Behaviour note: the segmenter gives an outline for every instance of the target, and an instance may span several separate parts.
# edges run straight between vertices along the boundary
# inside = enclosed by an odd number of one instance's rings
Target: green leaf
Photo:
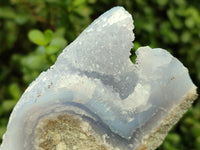
[[[167,141],[174,145],[176,145],[180,143],[181,141],[181,139],[179,135],[175,133],[169,133],[167,137],[166,136]]]
[[[44,34],[46,42],[49,43],[50,43],[54,36],[54,34],[52,30],[46,29],[48,30],[45,30]]]
[[[30,41],[38,45],[40,45],[44,46],[48,44],[48,42],[45,37],[45,36],[41,31],[37,29],[35,29],[31,30],[28,34],[28,37]]]
[[[41,70],[45,68],[45,57],[42,55],[30,55],[26,57],[25,56],[22,60],[21,59],[22,63],[23,66],[32,70]]]
[[[73,6],[78,7],[78,6],[82,6],[86,5],[87,1],[88,0],[74,0],[73,2]]]
[[[88,0],[88,3],[91,4],[95,4],[97,0]]]
[[[16,13],[13,11],[15,10],[10,8],[12,7],[0,7],[0,18],[10,19],[14,19],[16,17]]]
[[[185,0],[175,0],[174,3],[175,3],[179,6],[184,6],[186,2]]]
[[[26,84],[30,84],[33,80],[37,78],[39,74],[39,72],[35,71],[32,72],[28,74],[25,74],[23,77],[23,79]]]
[[[158,5],[163,6],[165,6],[168,2],[168,0],[157,0]]]
[[[22,93],[22,91],[20,89],[19,85],[16,83],[11,83],[13,84],[9,85],[8,89],[10,94],[12,97],[13,98],[17,100],[19,99]]]
[[[172,146],[174,145],[170,145],[172,144],[168,142],[164,142],[163,146],[165,150],[179,150],[175,148]]]
[[[200,149],[200,135],[197,139],[196,137],[195,144],[196,149]]]
[[[23,25],[29,21],[30,17],[28,14],[20,14],[16,16],[15,20],[17,24],[22,25]]]
[[[54,36],[57,37],[64,37],[64,36],[66,32],[66,28],[62,27],[58,28],[54,33]]]
[[[141,46],[139,42],[134,42],[134,51],[135,51]]]
[[[50,45],[56,45],[60,47],[62,50],[67,44],[67,40],[63,39],[65,38],[60,37],[56,37],[51,41]]]
[[[185,20],[185,25],[189,28],[193,28],[195,25],[195,20],[193,18],[189,17]]]
[[[189,31],[184,31],[181,35],[181,41],[185,43],[189,42],[191,38],[191,35]]]
[[[50,55],[55,53],[59,51],[60,47],[57,45],[49,45],[49,46],[45,48],[47,49],[45,49],[47,54]]]
[[[51,62],[55,62],[57,57],[55,56],[57,55],[51,55],[50,58]]]
[[[192,132],[193,137],[198,138],[196,137],[200,137],[200,123],[195,123],[191,129],[191,134]]]
[[[3,110],[7,112],[12,110],[15,105],[16,105],[17,101],[15,100],[5,100],[2,104],[2,106]]]

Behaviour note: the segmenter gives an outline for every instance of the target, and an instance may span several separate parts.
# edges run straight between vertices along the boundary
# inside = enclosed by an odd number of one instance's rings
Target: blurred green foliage
[[[167,49],[176,57],[181,60],[186,67],[188,67],[193,81],[199,88],[200,82],[200,6],[199,0],[153,0],[149,1],[135,0],[59,0],[1,0],[0,3],[0,138],[5,131],[9,116],[14,106],[28,85],[39,75],[41,71],[48,69],[55,61],[58,55],[66,45],[74,40],[94,19],[107,10],[115,6],[119,5],[123,6],[133,15],[135,28],[134,32],[136,37],[131,59],[135,60],[134,51],[140,46],[149,45],[152,47],[161,47]],[[159,149],[166,150],[195,150],[200,149],[200,102],[197,100],[193,106],[184,116],[181,120],[172,130],[168,135],[166,139]]]

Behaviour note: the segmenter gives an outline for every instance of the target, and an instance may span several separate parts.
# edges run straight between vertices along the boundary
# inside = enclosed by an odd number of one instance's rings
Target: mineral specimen
[[[115,7],[102,15],[83,31],[77,39],[64,49],[53,66],[45,72],[41,73],[39,77],[33,82],[29,86],[15,107],[11,115],[3,141],[0,150],[88,150],[113,150],[154,149],[160,145],[169,130],[189,107],[196,97],[196,88],[191,80],[187,70],[182,63],[165,50],[160,48],[153,49],[147,46],[139,48],[136,52],[137,57],[136,64],[132,64],[129,58],[130,50],[133,46],[134,35],[133,32],[133,21],[131,15],[121,7]]]

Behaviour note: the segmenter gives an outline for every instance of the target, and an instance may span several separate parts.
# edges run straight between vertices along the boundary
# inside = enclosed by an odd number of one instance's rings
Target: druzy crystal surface
[[[177,59],[164,49],[158,48],[153,49],[147,46],[139,48],[136,52],[137,57],[135,65],[129,60],[130,51],[133,46],[134,35],[133,30],[134,29],[132,17],[123,7],[115,7],[102,15],[80,34],[74,42],[67,46],[59,56],[55,64],[48,70],[40,75],[27,89],[15,107],[11,115],[7,130],[0,149],[3,150],[37,150],[54,149],[58,150],[63,149],[87,149],[122,150],[145,149],[154,149],[162,142],[168,131],[178,120],[189,107],[196,96],[196,88],[191,80],[186,67]],[[44,137],[50,137],[49,139]]]

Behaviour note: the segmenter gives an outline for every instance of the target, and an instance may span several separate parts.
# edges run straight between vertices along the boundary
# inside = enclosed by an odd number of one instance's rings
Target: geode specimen
[[[196,88],[189,76],[188,71],[181,62],[176,59],[167,51],[159,48],[153,49],[149,47],[141,47],[136,52],[137,57],[136,64],[132,64],[129,58],[130,50],[133,46],[134,35],[132,31],[134,27],[131,15],[121,7],[115,7],[102,15],[80,34],[77,39],[64,49],[53,66],[45,72],[41,73],[39,77],[29,86],[15,107],[11,115],[5,135],[0,150],[113,150],[154,149],[160,145],[169,130],[178,120],[186,110],[190,107],[192,102],[196,97]]]

